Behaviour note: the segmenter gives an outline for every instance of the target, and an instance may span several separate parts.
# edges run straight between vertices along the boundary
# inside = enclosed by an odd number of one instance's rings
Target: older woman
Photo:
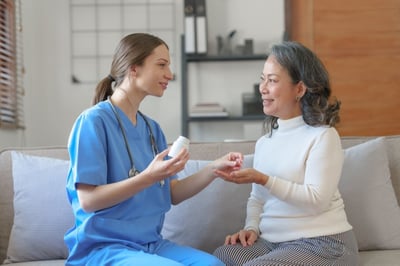
[[[225,245],[218,248],[214,253],[228,266],[285,265],[357,265],[358,255],[357,243],[350,224],[348,223],[342,198],[338,190],[344,156],[339,136],[334,127],[339,120],[340,103],[336,100],[330,101],[331,91],[328,74],[322,63],[312,51],[297,42],[284,42],[274,46],[264,65],[259,88],[263,104],[263,110],[266,116],[266,134],[257,141],[254,156],[254,168],[240,170],[229,173],[222,171],[216,172],[227,180],[239,183],[253,183],[247,206],[247,215],[244,229],[226,237]]]

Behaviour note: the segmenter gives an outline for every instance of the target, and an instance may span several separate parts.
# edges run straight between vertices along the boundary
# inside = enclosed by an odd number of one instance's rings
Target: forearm
[[[131,197],[146,188],[152,185],[152,182],[150,178],[146,178],[146,174],[142,173],[132,178],[129,178],[125,180],[119,182],[97,186],[93,185],[81,184],[77,184],[77,189],[78,193],[79,201],[83,209],[87,212],[94,212],[103,209],[111,207]]]
[[[259,230],[260,216],[263,211],[263,202],[259,201],[252,197],[250,197],[247,203],[246,218],[245,225],[244,229],[248,230],[252,230],[259,234]]]
[[[198,172],[192,175],[180,180],[175,180],[171,181],[171,190],[172,204],[177,204],[193,196],[199,192],[212,182],[216,177],[213,172],[213,168],[211,164],[208,165]]]

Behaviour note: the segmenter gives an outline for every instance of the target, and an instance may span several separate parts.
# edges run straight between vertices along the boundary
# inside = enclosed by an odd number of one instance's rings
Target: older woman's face
[[[294,85],[289,75],[288,71],[278,63],[274,56],[269,56],[264,65],[263,71],[261,75],[261,80],[259,88],[262,97],[263,107],[263,112],[267,115],[271,115],[283,119],[289,119],[301,115],[300,103],[296,99],[297,96],[301,96],[300,91],[301,82]]]

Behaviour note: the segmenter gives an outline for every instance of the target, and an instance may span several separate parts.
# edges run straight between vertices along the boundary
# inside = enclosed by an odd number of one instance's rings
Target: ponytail
[[[102,79],[98,84],[95,90],[95,94],[93,98],[92,103],[94,105],[102,101],[108,100],[106,99],[113,94],[112,83],[114,80],[114,78],[110,75],[105,78]]]

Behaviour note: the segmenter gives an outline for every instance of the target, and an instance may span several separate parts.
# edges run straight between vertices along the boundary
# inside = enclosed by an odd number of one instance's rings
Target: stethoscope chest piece
[[[133,177],[139,174],[140,172],[135,168],[131,168],[129,171],[129,177]]]

